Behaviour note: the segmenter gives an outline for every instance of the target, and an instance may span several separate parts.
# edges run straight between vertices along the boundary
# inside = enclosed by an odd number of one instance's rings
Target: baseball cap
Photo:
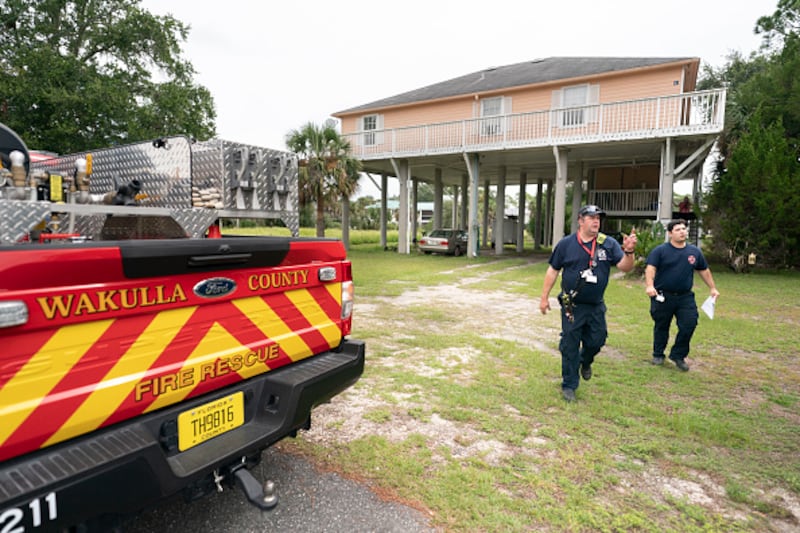
[[[587,205],[580,208],[578,215],[580,217],[587,215],[592,215],[592,216],[596,215],[605,216],[605,212],[596,205]]]

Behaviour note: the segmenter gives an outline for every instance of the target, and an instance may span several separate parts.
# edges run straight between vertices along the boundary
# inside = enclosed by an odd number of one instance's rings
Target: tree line
[[[208,90],[195,82],[193,65],[181,55],[181,47],[188,34],[188,27],[171,16],[156,16],[140,7],[138,0],[2,0],[0,9],[0,121],[18,133],[29,145],[61,153],[71,153],[180,133],[204,140],[215,135],[215,114],[213,98]]]
[[[216,135],[214,100],[209,90],[195,82],[193,65],[181,55],[190,28],[171,16],[156,16],[141,8],[138,0],[4,0],[0,5],[0,121],[21,135],[28,144],[65,154],[181,133],[203,141]],[[800,227],[793,223],[800,204],[800,0],[778,0],[775,11],[756,20],[753,31],[762,37],[762,47],[748,56],[733,52],[722,67],[704,66],[698,89],[727,87],[726,126],[717,143],[718,157],[710,187],[704,192],[701,213],[713,252],[733,262],[754,253],[762,265],[780,268],[800,267]],[[287,133],[287,148],[297,153],[301,163],[299,175],[301,207],[314,206],[317,235],[324,235],[326,210],[337,204],[344,229],[349,226],[349,197],[357,190],[360,166],[331,120],[320,125],[309,123]]]
[[[758,264],[778,268],[800,268],[800,227],[796,223],[800,203],[800,0],[779,0],[774,13],[758,18],[753,32],[762,36],[762,48],[746,57],[737,53],[731,54],[726,64],[719,69],[705,68],[699,89],[726,86],[728,90],[725,129],[718,142],[719,158],[713,172],[713,181],[705,196],[702,212],[703,226],[711,232],[710,244],[718,255],[728,260],[737,271],[747,266],[747,258],[753,253]]]

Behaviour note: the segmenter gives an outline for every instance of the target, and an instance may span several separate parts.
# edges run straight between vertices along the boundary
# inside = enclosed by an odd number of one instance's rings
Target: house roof
[[[695,60],[697,58],[626,58],[604,57],[551,57],[497,67],[493,67],[365,104],[334,113],[336,116],[412,103],[486,92],[503,89],[606,73]]]

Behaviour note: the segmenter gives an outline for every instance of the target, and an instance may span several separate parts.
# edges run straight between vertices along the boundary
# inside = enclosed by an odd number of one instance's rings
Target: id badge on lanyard
[[[576,233],[576,237],[581,247],[586,251],[590,258],[587,269],[583,270],[580,274],[586,283],[596,284],[598,280],[596,275],[593,272],[593,268],[597,267],[598,263],[597,264],[596,253],[597,240],[595,237],[592,241],[592,246],[591,250],[585,246]]]

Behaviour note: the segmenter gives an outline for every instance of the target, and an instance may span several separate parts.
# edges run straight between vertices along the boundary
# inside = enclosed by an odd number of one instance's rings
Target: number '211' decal
[[[0,533],[24,533],[25,527],[21,525],[26,511],[30,512],[31,523],[32,527],[37,528],[43,525],[43,520],[52,521],[57,518],[57,502],[55,493],[51,492],[43,498],[38,498],[31,501],[26,508],[11,508],[4,511],[0,514]],[[47,516],[43,518],[43,511],[45,511]],[[43,510],[43,501],[45,508]]]

